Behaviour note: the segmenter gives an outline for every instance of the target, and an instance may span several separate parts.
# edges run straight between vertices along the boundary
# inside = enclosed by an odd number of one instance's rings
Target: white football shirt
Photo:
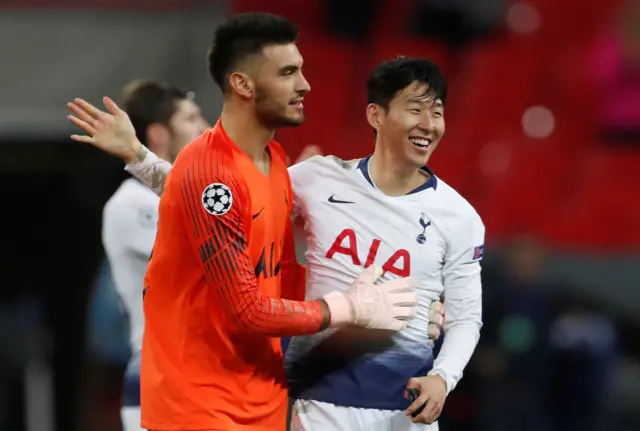
[[[431,178],[423,186],[404,196],[389,197],[376,188],[368,173],[369,158],[349,161],[317,156],[290,168],[295,199],[294,212],[302,217],[305,222],[307,278],[306,299],[317,299],[335,290],[346,291],[364,268],[374,263],[384,268],[383,280],[409,275],[418,282],[419,305],[417,314],[403,331],[394,334],[358,329],[327,330],[317,334],[292,338],[286,353],[286,365],[291,395],[300,399],[311,399],[346,406],[385,409],[403,409],[408,406],[403,393],[409,378],[436,371],[444,377],[449,392],[455,387],[477,344],[481,324],[481,299],[480,262],[484,248],[484,226],[474,208],[453,189],[426,169]],[[444,342],[435,362],[428,336],[429,305],[444,293],[446,316]]]
[[[152,191],[136,179],[126,179],[105,205],[103,212],[102,240],[111,268],[117,290],[128,315],[130,330],[130,343],[133,351],[137,352],[141,349],[144,326],[144,318],[142,301],[144,278],[155,240],[157,226],[159,197]]]

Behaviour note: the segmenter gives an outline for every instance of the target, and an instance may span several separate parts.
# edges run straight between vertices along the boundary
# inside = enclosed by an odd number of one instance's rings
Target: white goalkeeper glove
[[[372,264],[355,280],[348,292],[342,293],[335,291],[324,297],[331,314],[330,327],[356,326],[365,328],[398,331],[404,328],[407,324],[407,319],[415,314],[417,303],[417,294],[413,291],[414,287],[411,278],[400,278],[380,284],[375,284],[377,280],[382,274],[382,269]]]

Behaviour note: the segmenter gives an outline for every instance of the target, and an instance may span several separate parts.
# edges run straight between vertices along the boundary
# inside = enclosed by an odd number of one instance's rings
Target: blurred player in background
[[[356,326],[393,332],[406,327],[406,320],[414,314],[417,300],[409,277],[376,284],[379,268],[373,265],[353,279],[347,291],[333,291],[318,299],[307,302],[281,299],[280,278],[284,281],[283,296],[297,298],[304,296],[304,273],[295,261],[290,216],[293,198],[283,150],[272,139],[275,128],[300,125],[304,119],[302,98],[310,89],[301,71],[303,61],[296,47],[297,29],[287,19],[262,13],[238,16],[217,29],[209,58],[210,73],[225,95],[220,121],[182,151],[164,185],[163,169],[167,165],[141,145],[127,115],[110,98],[104,100],[110,115],[77,98],[70,106],[76,115],[69,119],[90,135],[72,137],[118,154],[124,149],[130,169],[146,172],[149,187],[165,191],[160,205],[157,239],[145,281],[145,328],[143,340],[141,378],[142,426],[151,430],[281,430],[286,426],[287,393],[279,337],[313,333],[332,327]]]
[[[125,373],[122,409],[121,413],[124,431],[140,431],[140,352],[142,345],[144,318],[142,303],[142,291],[144,278],[156,235],[159,197],[136,179],[126,179],[106,204],[103,213],[103,243],[113,274],[117,291],[128,316],[132,357]],[[130,118],[139,140],[166,160],[174,161],[178,153],[184,146],[202,133],[208,126],[193,98],[192,94],[170,85],[154,81],[138,80],[125,87],[123,108]]]

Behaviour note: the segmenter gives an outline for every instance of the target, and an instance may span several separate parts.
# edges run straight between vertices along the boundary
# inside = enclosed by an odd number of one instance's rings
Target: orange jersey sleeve
[[[248,249],[251,233],[252,216],[250,208],[249,186],[243,173],[223,163],[224,155],[214,151],[207,151],[202,156],[205,160],[200,160],[181,177],[182,204],[187,212],[187,235],[200,260],[206,279],[222,305],[218,310],[226,314],[228,330],[235,333],[257,333],[274,337],[290,336],[318,332],[323,320],[322,308],[317,301],[302,302],[270,297],[262,293],[259,288],[251,255]],[[233,200],[224,214],[207,208],[204,193],[222,193],[221,190]],[[216,205],[214,194],[211,199],[211,204]],[[206,191],[213,184],[220,185]]]

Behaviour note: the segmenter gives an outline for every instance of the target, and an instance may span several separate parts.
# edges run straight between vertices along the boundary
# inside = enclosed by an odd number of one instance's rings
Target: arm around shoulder
[[[257,333],[272,337],[291,336],[316,332],[326,327],[328,316],[323,304],[319,301],[302,302],[264,296],[260,291],[249,249],[251,229],[250,196],[240,174],[227,168],[222,172],[216,171],[217,161],[204,155],[198,166],[206,166],[197,170],[179,169],[172,180],[179,191],[185,213],[183,218],[188,236],[202,267],[209,286],[216,294],[221,305],[218,311],[226,313],[230,331],[238,333]]]

